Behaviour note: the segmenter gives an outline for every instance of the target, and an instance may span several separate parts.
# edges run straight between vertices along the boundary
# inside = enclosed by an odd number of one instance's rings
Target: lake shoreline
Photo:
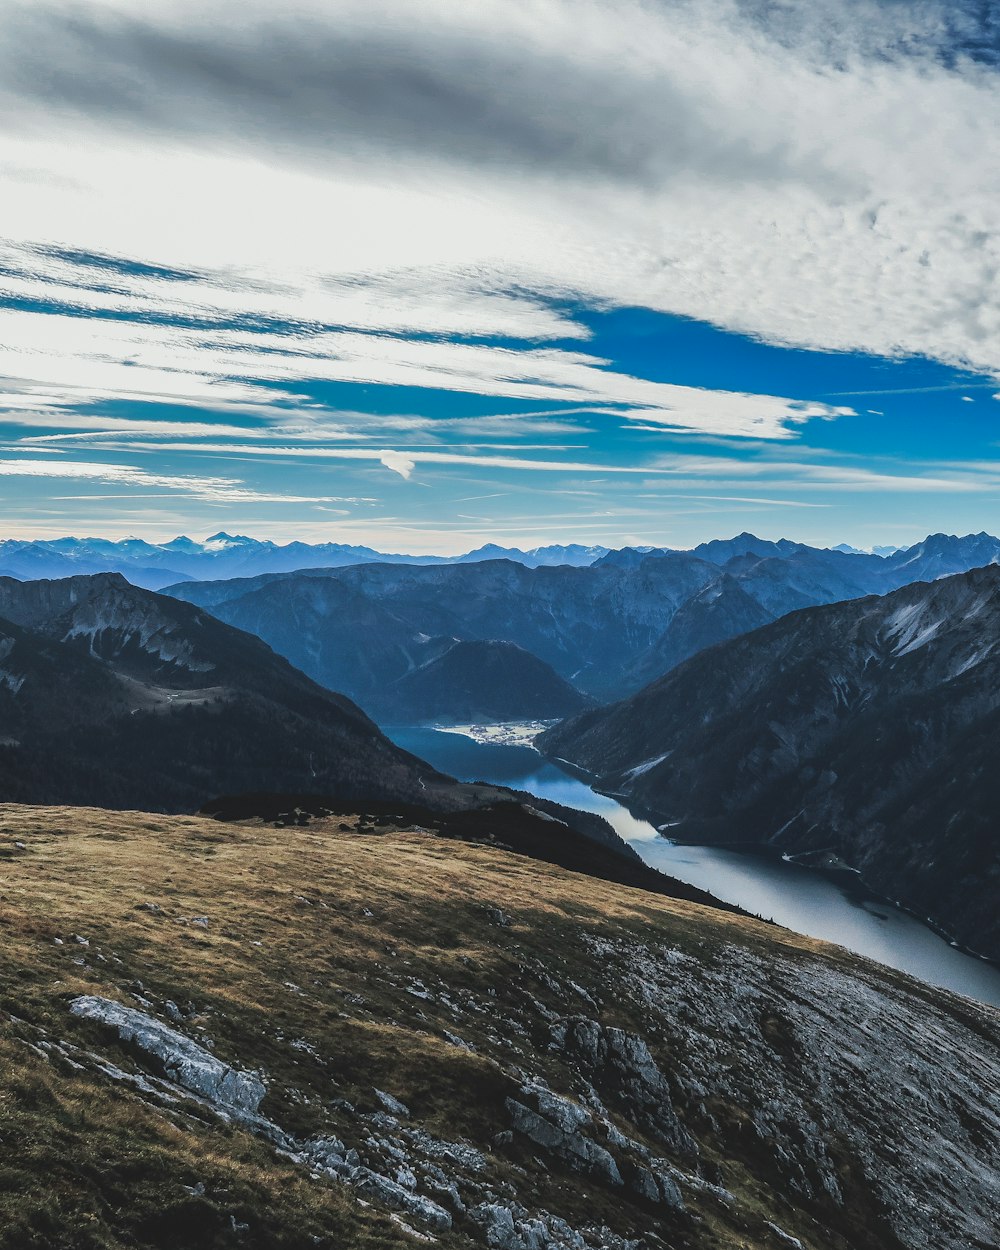
[[[647,865],[762,920],[834,944],[932,984],[1000,1009],[1000,965],[975,950],[966,949],[926,918],[873,888],[849,865],[809,864],[760,844],[733,841],[726,844],[674,837],[672,826],[655,812],[648,813],[660,828],[626,802],[627,796],[599,789],[590,775],[568,762],[547,757],[530,743],[525,724],[500,726],[430,726],[386,728],[401,746],[461,780],[481,780],[526,792],[576,810],[601,815]]]
[[[538,752],[545,759],[575,777],[595,792],[623,806],[637,819],[648,822],[656,831],[658,836],[675,845],[725,850],[736,854],[783,860],[833,881],[847,893],[854,893],[859,885],[867,901],[883,904],[909,916],[927,928],[952,948],[993,968],[1000,972],[1000,961],[958,941],[953,934],[933,918],[924,916],[901,900],[895,899],[874,888],[865,878],[862,871],[843,861],[838,866],[802,862],[801,856],[792,856],[764,844],[741,841],[701,840],[674,836],[663,831],[674,826],[655,810],[632,802],[627,793],[601,788],[595,775],[568,760]],[[816,855],[822,852],[804,852],[803,855]]]

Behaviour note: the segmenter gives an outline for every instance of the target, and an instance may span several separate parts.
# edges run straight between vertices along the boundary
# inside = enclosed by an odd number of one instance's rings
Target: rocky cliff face
[[[7,1150],[0,1165],[0,1247],[44,1250],[53,1245],[120,1247],[399,1247],[420,1244],[512,1250],[789,1250],[985,1250],[994,1246],[1000,1190],[1000,1015],[819,943],[752,921],[595,880],[504,853],[343,815],[302,826],[0,807],[0,852],[5,862],[5,956],[0,972],[0,1093]]]
[[[592,771],[671,829],[671,835],[696,841],[762,843],[791,854],[834,855],[858,871],[874,888],[931,919],[972,949],[1000,957],[1000,927],[995,904],[1000,874],[1000,846],[994,828],[1000,785],[993,762],[1000,725],[1000,569],[994,566],[884,596],[795,613],[772,625],[703,653],[627,701],[568,721],[540,739],[542,749]]]

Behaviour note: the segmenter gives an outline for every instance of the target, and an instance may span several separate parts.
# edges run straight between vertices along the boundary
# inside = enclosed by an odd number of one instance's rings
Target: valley
[[[541,751],[576,764],[684,841],[725,845],[763,846],[808,863],[839,859],[880,895],[897,900],[967,948],[995,959],[1000,953],[996,891],[997,885],[995,734],[999,715],[996,644],[1000,622],[1000,570],[991,566],[875,597],[795,612],[762,629],[703,652],[629,699],[556,725],[536,740]]]
[[[424,727],[389,727],[387,733],[401,746],[463,781],[481,780],[534,793],[566,808],[599,814],[652,868],[764,919],[770,919],[795,932],[834,943],[935,985],[1000,1008],[1000,967],[957,949],[919,918],[865,889],[854,874],[826,872],[785,860],[779,854],[672,842],[617,800],[547,760],[513,733],[504,741],[481,741],[457,733]]]
[[[380,563],[146,591],[115,572],[33,582],[0,577],[0,922],[11,958],[0,978],[0,1098],[16,1149],[0,1172],[0,1249],[51,1250],[57,1230],[83,1218],[89,1233],[72,1250],[299,1250],[431,1244],[522,1250],[988,1250],[1000,1188],[1000,969],[939,937],[919,916],[987,951],[995,922],[991,821],[1000,564],[827,604],[841,561],[889,560],[742,538],[691,553],[607,552],[590,566],[524,565],[507,559],[434,566]],[[953,544],[929,542],[906,567],[962,558]],[[773,616],[786,595],[810,604]],[[365,693],[364,710],[338,687]]]

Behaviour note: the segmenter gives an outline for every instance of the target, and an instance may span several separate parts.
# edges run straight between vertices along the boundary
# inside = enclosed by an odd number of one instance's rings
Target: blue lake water
[[[423,727],[387,728],[386,732],[400,745],[447,773],[467,781],[479,780],[518,788],[570,807],[603,815],[651,866],[797,932],[828,940],[930,982],[1000,1007],[1000,968],[957,950],[919,920],[843,880],[775,858],[710,847],[675,845],[610,797],[598,794],[582,781],[543,759],[531,746],[497,742],[484,744],[460,733]]]

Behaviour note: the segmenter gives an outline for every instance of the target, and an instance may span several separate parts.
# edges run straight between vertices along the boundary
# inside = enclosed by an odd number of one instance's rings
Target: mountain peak
[[[245,535],[233,535],[223,531],[219,531],[204,540],[203,546],[218,545],[256,545],[257,541]]]

